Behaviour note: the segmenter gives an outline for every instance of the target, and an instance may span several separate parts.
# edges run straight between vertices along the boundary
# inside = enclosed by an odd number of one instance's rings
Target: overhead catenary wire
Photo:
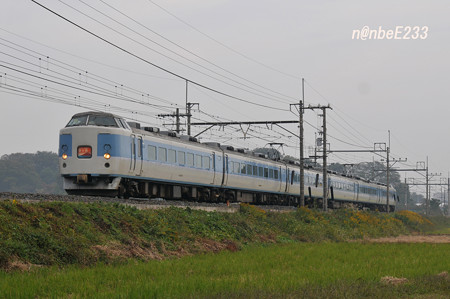
[[[66,63],[25,47],[16,43],[11,42],[1,38],[0,39],[12,44],[17,47],[24,49],[36,55],[33,55],[24,51],[5,44],[0,42],[0,45],[2,45],[9,48],[28,56],[30,56],[38,61],[41,61],[41,59],[47,59],[47,66],[46,70],[50,72],[54,72],[62,76],[69,78],[75,79],[75,78],[59,73],[49,67],[52,65],[80,76],[82,75],[89,76],[92,80],[100,82],[106,85],[115,86],[119,86],[130,92],[140,96],[148,96],[149,98],[175,106],[179,104],[157,97],[146,92],[135,89],[119,83],[104,77],[100,76],[88,71]],[[37,67],[41,70],[42,68],[35,63],[27,61],[16,56],[6,53],[2,52],[4,55],[9,56],[20,61],[33,65]],[[86,82],[87,85],[91,85],[89,82],[89,84]]]
[[[199,55],[171,40],[167,38],[163,35],[159,33],[138,21],[129,16],[106,2],[102,0],[98,0],[118,13],[123,16],[142,27],[175,46],[181,49],[199,59],[221,70],[238,78],[254,85],[283,97],[290,99],[290,101],[297,99],[293,97],[274,90],[257,83],[235,73],[230,71],[211,61],[206,59]],[[93,9],[99,13],[117,22],[117,21],[90,5],[85,2],[81,0],[79,1]],[[137,32],[129,28],[131,30],[136,33]],[[126,25],[119,23],[124,26]]]
[[[95,111],[103,112],[105,107],[102,105],[92,105],[91,103],[87,102],[84,103],[80,102],[77,104],[70,100],[40,94],[34,91],[21,88],[13,87],[7,87],[3,86],[0,88],[0,92],[7,93],[15,95],[20,95],[24,97],[27,97],[44,101],[63,104],[89,109]],[[115,110],[119,112],[124,112],[124,108],[120,107]],[[145,120],[138,120],[143,123],[154,124]],[[126,111],[134,114],[139,114],[138,112],[130,111]],[[117,107],[112,106],[110,108],[114,109]]]
[[[122,96],[118,96],[110,93],[108,94],[102,93],[101,90],[81,88],[81,87],[70,85],[71,84],[76,84],[76,82],[65,80],[67,83],[55,81],[58,80],[65,81],[61,79],[54,76],[47,76],[53,79],[45,78],[43,74],[37,75],[32,73],[34,70],[29,69],[9,63],[8,62],[0,61],[0,67],[2,67],[13,71],[25,75],[38,79],[53,83],[59,85],[74,89],[85,92],[102,96],[110,98],[114,98],[119,100],[123,100],[131,102],[138,104],[145,105],[162,108],[172,108],[169,106],[165,106],[152,104],[129,98]],[[9,64],[18,67],[18,68],[11,67],[1,63]],[[20,70],[19,68],[26,69],[27,71]]]
[[[175,81],[184,82],[178,78],[173,78],[157,76],[128,69],[111,65],[106,63],[99,62],[98,60],[95,60],[84,57],[53,47],[37,41],[7,30],[1,27],[0,30],[19,38],[35,44],[69,56],[82,60],[109,68],[129,73],[135,74],[141,76],[150,77],[156,79]]]
[[[230,47],[209,35],[201,31],[197,28],[187,22],[183,20],[160,5],[151,0],[147,1],[158,7],[162,10],[190,28],[211,40],[232,52],[252,62],[271,70],[284,75],[288,77],[292,78],[296,80],[300,80],[302,78],[299,76],[293,75],[275,68],[259,61],[234,49]]]
[[[96,11],[131,31],[147,40],[152,42],[163,48],[163,49],[172,53],[212,73],[219,76],[238,84],[242,85],[255,91],[248,90],[243,88],[214,77],[202,71],[200,71],[167,55],[148,46],[128,36],[90,16],[76,8],[68,4],[61,0],[58,1],[60,2],[76,11],[95,22],[100,24],[120,35],[166,58],[184,66],[208,77],[219,81],[246,92],[268,99],[279,102],[284,100],[272,98],[273,97],[259,93],[253,92],[262,92],[250,86],[223,75],[215,71],[203,66],[192,60],[183,56],[168,48],[150,39],[146,36],[139,33],[127,26],[113,19],[109,16],[95,9]],[[290,102],[285,101],[286,104]],[[93,7],[88,5],[90,7],[94,9]],[[84,2],[80,1],[81,2],[85,4]]]
[[[229,98],[233,99],[250,104],[275,110],[284,111],[288,111],[288,109],[283,109],[276,107],[270,106],[263,104],[257,103],[235,96],[229,94],[218,90],[193,80],[191,80],[186,77],[158,65],[122,47],[95,33],[72,21],[53,10],[47,7],[35,0],[30,0],[34,3],[57,16],[67,22],[71,24],[93,36],[114,47],[123,52],[134,57],[139,60],[165,72],[181,79],[201,87],[212,92],[222,95]]]

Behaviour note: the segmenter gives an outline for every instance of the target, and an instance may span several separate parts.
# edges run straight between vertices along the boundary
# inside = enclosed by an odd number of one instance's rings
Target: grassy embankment
[[[61,266],[73,264],[86,266],[98,263],[110,263],[123,262],[130,258],[142,260],[156,259],[228,249],[234,251],[248,244],[265,243],[281,243],[303,241],[338,241],[403,234],[413,231],[428,230],[433,228],[433,222],[412,212],[401,212],[393,214],[385,214],[344,210],[327,213],[302,208],[293,213],[267,213],[260,209],[249,205],[242,205],[239,213],[230,214],[224,213],[196,211],[188,209],[171,208],[160,210],[142,210],[117,204],[94,204],[61,202],[21,203],[14,200],[0,202],[0,268],[8,269],[30,265]]]
[[[411,212],[384,214],[344,210],[325,213],[303,209],[290,213],[267,213],[255,207],[242,205],[240,213],[232,214],[186,210],[171,208],[160,210],[141,210],[116,204],[50,203],[27,204],[14,201],[0,202],[0,264],[3,269],[32,269],[28,272],[0,272],[0,297],[215,297],[344,297],[348,298],[435,295],[444,297],[450,292],[449,277],[435,275],[450,268],[450,244],[372,244],[339,242],[354,239],[386,236],[448,228],[448,219],[427,219]],[[382,276],[395,276],[410,279],[404,284],[396,286],[379,282]],[[190,255],[178,260],[169,257]],[[218,254],[193,254],[223,251]]]

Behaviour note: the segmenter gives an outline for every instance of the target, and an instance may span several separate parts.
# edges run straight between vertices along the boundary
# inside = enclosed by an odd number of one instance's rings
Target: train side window
[[[143,141],[141,137],[139,138],[138,139],[138,157],[142,157],[142,153]]]
[[[258,167],[258,176],[263,177],[264,171],[263,169],[265,168],[262,167]]]
[[[274,171],[274,178],[278,180],[279,178],[278,170],[276,168]]]
[[[154,146],[149,145],[148,148],[148,156],[149,160],[156,160],[156,147]]]
[[[192,167],[193,165],[194,167],[194,154],[190,153],[187,153],[186,156],[187,165]]]
[[[185,163],[185,152],[181,151],[178,151],[178,162],[180,165],[184,165]]]
[[[237,173],[236,174],[240,173],[240,166],[238,162],[233,162],[233,173]]]
[[[241,174],[246,174],[246,166],[243,162],[241,165]]]
[[[253,166],[253,176],[257,176],[258,174],[258,167],[257,166]]]
[[[202,164],[204,169],[210,169],[210,157],[204,156],[202,158]]]
[[[125,128],[123,125],[123,124],[120,119],[116,118],[115,119],[116,123],[120,126],[118,127]]]
[[[171,163],[176,163],[176,151],[172,149],[169,149],[168,152],[168,162]]]
[[[246,166],[246,169],[247,167],[246,171],[248,175],[252,175],[252,165],[248,164]]]
[[[195,155],[195,167],[198,168],[202,168],[202,156],[198,155]]]
[[[264,177],[267,178],[268,178],[269,174],[269,171],[267,167],[265,167],[264,170]]]
[[[167,149],[165,148],[159,147],[158,150],[158,161],[165,162],[167,161]]]
[[[269,169],[269,178],[272,179],[273,179],[273,169]]]
[[[125,128],[129,130],[131,130],[131,129],[128,124],[124,119],[120,119],[121,122],[124,127]]]

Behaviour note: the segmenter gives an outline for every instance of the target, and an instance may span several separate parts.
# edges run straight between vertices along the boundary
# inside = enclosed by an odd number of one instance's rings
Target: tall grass
[[[392,299],[392,294],[434,294],[449,295],[450,285],[448,278],[432,279],[425,278],[450,270],[450,244],[386,244],[326,243],[299,243],[279,245],[250,246],[239,252],[223,252],[214,255],[208,254],[159,261],[139,262],[133,261],[115,266],[107,265],[99,265],[89,268],[69,267],[65,269],[51,268],[40,269],[26,273],[0,273],[0,298],[12,297],[29,298],[43,297],[100,298],[150,298],[247,297],[337,297],[358,297],[358,292],[365,292],[374,296],[382,295]],[[405,277],[411,281],[405,285],[397,287],[385,286],[380,283],[380,278],[385,276]]]

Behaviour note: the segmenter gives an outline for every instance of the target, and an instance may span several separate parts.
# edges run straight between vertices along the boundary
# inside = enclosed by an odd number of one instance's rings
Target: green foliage
[[[65,269],[46,268],[24,273],[0,273],[0,298],[91,298],[280,298],[448,298],[450,279],[447,275],[436,275],[450,270],[450,244],[375,244],[322,242],[320,243],[298,243],[264,246],[250,246],[237,253],[225,252],[158,261],[140,262],[131,261],[127,263],[113,266],[101,264],[91,268],[69,267]],[[381,277],[392,276],[409,280],[405,284],[397,285],[381,283]]]
[[[0,268],[9,268],[15,262],[43,265],[92,265],[99,262],[108,263],[122,262],[130,258],[143,260],[183,255],[191,253],[218,251],[228,248],[234,250],[249,244],[277,242],[284,243],[304,241],[312,242],[321,241],[342,241],[359,238],[389,236],[407,233],[411,230],[428,230],[432,225],[430,221],[413,212],[401,212],[397,214],[384,214],[346,210],[340,210],[328,213],[303,208],[287,213],[271,213],[247,204],[242,204],[239,213],[229,213],[209,212],[171,207],[159,210],[139,210],[134,207],[118,204],[57,202],[23,203],[14,200],[0,201]],[[441,229],[449,223],[439,218]]]
[[[57,154],[49,152],[39,152],[32,154],[14,153],[16,154],[5,155],[0,158],[0,192],[32,193],[55,194],[63,194],[62,180],[59,173],[58,162],[58,158]]]

